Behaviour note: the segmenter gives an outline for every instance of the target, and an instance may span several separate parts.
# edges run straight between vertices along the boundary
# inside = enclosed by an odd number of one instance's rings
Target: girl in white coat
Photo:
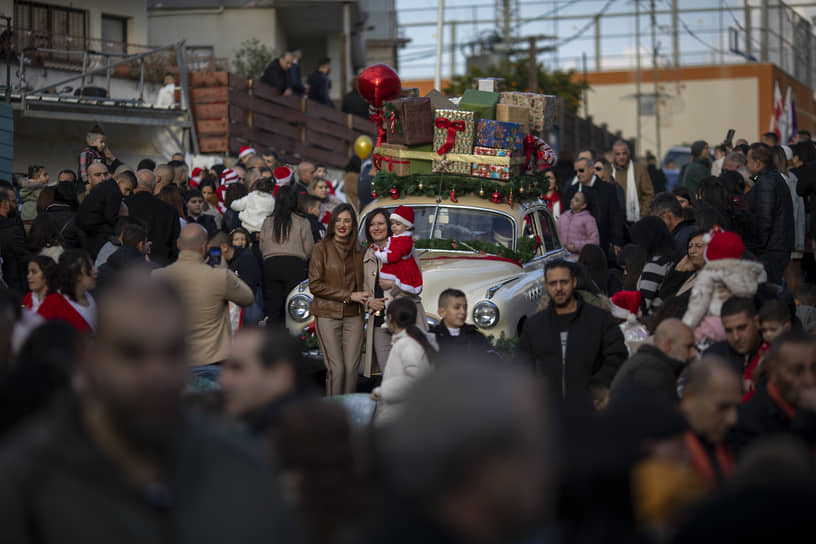
[[[275,199],[272,193],[272,186],[270,181],[265,178],[261,178],[257,180],[253,189],[249,194],[232,202],[230,207],[235,211],[239,211],[239,218],[243,227],[250,233],[254,233],[259,232],[265,219],[273,213],[275,205]]]
[[[428,336],[416,326],[417,304],[409,298],[398,298],[391,302],[387,309],[386,322],[392,334],[392,347],[384,370],[382,384],[373,390],[371,399],[378,401],[375,419],[378,424],[395,418],[414,383],[431,370],[430,359],[437,350],[434,338]]]

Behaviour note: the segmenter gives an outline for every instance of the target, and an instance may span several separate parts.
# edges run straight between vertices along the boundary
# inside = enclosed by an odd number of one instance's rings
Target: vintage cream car
[[[366,215],[379,206],[391,211],[401,204],[414,208],[416,251],[420,259],[424,285],[421,296],[429,324],[438,323],[437,306],[438,295],[446,288],[458,288],[466,294],[469,305],[468,322],[478,326],[486,336],[514,338],[519,335],[525,320],[536,312],[544,288],[544,268],[547,261],[564,256],[566,252],[561,245],[554,220],[547,206],[541,202],[515,203],[511,208],[506,202],[497,204],[474,195],[460,196],[457,203],[426,197],[408,197],[397,200],[380,199],[368,205],[361,214],[360,238],[364,238],[362,227]],[[293,334],[303,334],[313,321],[310,309],[312,298],[307,279],[290,293],[286,302],[286,325]]]

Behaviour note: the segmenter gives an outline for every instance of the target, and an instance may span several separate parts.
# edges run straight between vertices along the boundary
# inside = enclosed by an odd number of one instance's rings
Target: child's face
[[[238,232],[233,234],[232,243],[233,246],[238,247],[246,248],[248,245],[246,237],[243,232]]]
[[[46,184],[49,182],[49,176],[47,170],[48,169],[43,168],[38,174],[36,179],[40,182]]]
[[[576,192],[572,198],[570,203],[571,209],[574,213],[578,213],[586,208],[586,204],[585,195],[580,192]]]
[[[314,176],[320,178],[325,178],[326,176],[326,171],[325,167],[318,167],[315,171]]]
[[[196,215],[196,216],[201,214],[204,201],[200,196],[196,196],[189,199],[187,205],[188,211],[190,215]]]
[[[770,344],[780,335],[785,332],[791,329],[791,322],[768,321],[764,321],[760,323],[760,328],[762,335],[764,341]]]
[[[390,220],[392,233],[395,235],[401,234],[407,231],[408,227],[403,223],[395,219]]]
[[[450,297],[444,307],[438,308],[438,312],[445,326],[452,328],[461,328],[465,323],[467,315],[467,309],[468,307],[466,298],[462,297]]]

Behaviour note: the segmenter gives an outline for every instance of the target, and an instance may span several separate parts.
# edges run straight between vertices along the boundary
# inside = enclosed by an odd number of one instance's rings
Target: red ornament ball
[[[381,107],[384,101],[386,101],[398,98],[401,90],[401,82],[399,77],[395,71],[389,66],[385,64],[375,64],[363,70],[358,77],[358,89],[362,97],[373,106],[377,108]]]
[[[389,193],[392,199],[396,199],[395,200],[400,198],[400,194],[399,189],[395,188],[397,187],[392,187],[389,191]]]
[[[494,192],[493,192],[490,198],[493,203],[498,203],[502,202],[503,198],[501,194],[497,191],[496,191]]]

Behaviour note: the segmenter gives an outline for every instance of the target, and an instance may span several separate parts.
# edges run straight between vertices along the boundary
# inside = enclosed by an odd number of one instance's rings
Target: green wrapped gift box
[[[409,168],[410,174],[430,174],[433,172],[432,167],[432,161],[430,160],[409,159],[410,163]],[[421,145],[408,146],[409,151],[426,152],[433,152],[433,144],[425,144]]]
[[[478,112],[481,119],[487,119],[496,120],[496,107],[500,98],[500,94],[495,92],[480,91],[473,89],[466,89],[459,103],[459,109],[464,110]]]

